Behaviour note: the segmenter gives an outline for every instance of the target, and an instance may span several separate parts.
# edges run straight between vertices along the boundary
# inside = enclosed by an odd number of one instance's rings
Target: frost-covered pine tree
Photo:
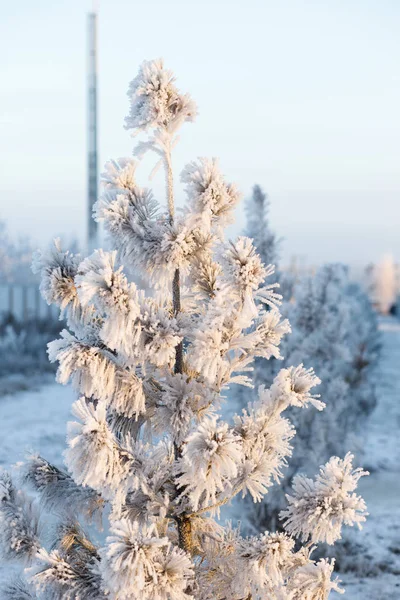
[[[339,264],[321,266],[315,275],[303,277],[295,287],[293,300],[282,307],[291,324],[292,332],[281,343],[282,361],[272,360],[262,365],[256,363],[254,378],[258,385],[269,385],[282,367],[287,368],[301,359],[307,369],[313,365],[321,377],[322,383],[319,389],[326,405],[322,415],[312,411],[297,411],[290,408],[289,415],[297,431],[293,446],[293,455],[279,487],[275,486],[263,503],[249,508],[248,520],[257,530],[266,526],[277,526],[279,513],[294,476],[299,473],[312,473],[322,460],[327,460],[331,454],[343,454],[356,444],[361,452],[362,445],[363,425],[376,404],[375,383],[375,369],[379,347],[379,339],[376,316],[367,298],[358,285],[349,282],[347,268]]]
[[[291,299],[296,279],[296,275],[288,270],[279,269],[279,263],[282,238],[278,237],[271,227],[269,215],[270,209],[270,201],[267,195],[263,190],[260,185],[256,184],[253,187],[251,196],[247,199],[245,207],[246,211],[246,226],[244,230],[244,235],[252,239],[257,252],[262,262],[266,265],[273,264],[275,268],[274,275],[275,280],[279,283],[280,293],[284,300],[288,301]]]
[[[27,567],[24,578],[10,583],[3,596],[8,599],[121,600],[326,600],[331,590],[341,591],[337,579],[332,579],[333,561],[312,559],[313,548],[321,542],[334,543],[341,535],[342,525],[362,525],[367,507],[355,490],[363,471],[352,467],[352,456],[330,459],[313,480],[298,476],[281,515],[287,531],[244,538],[229,524],[224,527],[215,520],[220,507],[239,494],[259,501],[281,477],[295,431],[284,412],[291,406],[303,411],[324,406],[311,389],[320,382],[312,370],[301,365],[281,370],[270,387],[259,387],[257,398],[229,424],[218,413],[221,402],[228,399],[232,385],[251,385],[250,368],[255,357],[279,356],[279,343],[290,327],[280,316],[275,285],[263,281],[273,275],[273,268],[262,263],[250,239],[243,237],[226,244],[222,234],[240,197],[235,187],[225,181],[216,160],[201,159],[188,164],[181,175],[188,201],[180,213],[175,209],[172,153],[180,126],[195,119],[196,108],[190,96],[179,93],[172,74],[159,60],[144,63],[129,89],[131,108],[126,127],[147,136],[137,147],[136,154],[153,151],[165,169],[167,211],[160,206],[149,189],[140,188],[135,180],[136,160],[122,159],[108,163],[103,178],[105,191],[96,206],[95,218],[103,222],[114,244],[115,252],[98,250],[85,259],[64,252],[58,244],[36,258],[35,267],[42,275],[41,291],[48,301],[59,305],[68,325],[61,338],[49,345],[50,360],[59,362],[58,382],[72,383],[79,397],[73,405],[75,421],[68,424],[65,470],[49,464],[45,459],[34,455],[21,469],[20,478],[40,496],[40,507],[60,518],[52,544],[43,543],[36,501],[18,489],[8,475],[2,475],[0,488],[1,538],[5,558],[22,560]],[[148,297],[126,278],[122,267],[139,270],[155,293]],[[89,539],[85,522],[104,523],[108,534],[105,540]]]
[[[279,247],[280,241],[270,227],[269,216],[270,202],[267,195],[263,190],[259,184],[253,186],[251,197],[246,201],[246,213],[247,219],[245,235],[252,238],[254,244],[260,257],[264,264],[272,264],[276,267],[279,256]]]

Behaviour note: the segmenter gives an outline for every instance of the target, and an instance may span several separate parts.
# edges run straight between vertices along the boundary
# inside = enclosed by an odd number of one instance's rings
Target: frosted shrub
[[[283,517],[288,531],[246,538],[228,524],[225,528],[215,520],[220,507],[239,495],[260,501],[273,484],[279,484],[296,430],[285,414],[289,407],[299,411],[324,408],[313,389],[320,382],[312,370],[301,365],[281,370],[270,387],[260,387],[256,398],[230,424],[222,420],[218,409],[234,385],[252,386],[251,366],[255,358],[280,357],[279,344],[290,329],[288,321],[281,319],[272,266],[263,264],[248,237],[225,243],[222,232],[240,198],[237,188],[225,180],[215,160],[201,159],[188,165],[181,174],[188,201],[183,211],[176,214],[171,152],[177,141],[177,130],[197,114],[192,98],[179,92],[173,76],[160,61],[145,62],[129,88],[131,109],[125,125],[135,133],[146,133],[135,152],[154,151],[166,172],[167,211],[160,206],[150,190],[139,188],[134,177],[138,165],[135,159],[114,160],[106,166],[103,195],[96,205],[95,218],[103,222],[115,247],[115,252],[98,251],[84,259],[63,251],[59,245],[36,257],[35,268],[42,272],[42,294],[60,306],[69,326],[60,339],[49,344],[49,359],[58,362],[58,382],[72,382],[78,397],[73,406],[74,421],[68,425],[65,471],[33,456],[21,470],[22,479],[41,499],[42,506],[61,518],[52,546],[43,548],[33,502],[16,490],[12,481],[4,475],[0,497],[2,540],[7,558],[24,558],[26,582],[12,582],[4,592],[7,599],[33,598],[95,600],[102,598],[125,600],[305,600],[324,600],[339,584],[332,576],[333,562],[313,560],[312,550],[322,540],[338,540],[343,525],[358,525],[365,519],[365,505],[353,490],[362,471],[352,471],[351,456],[331,459],[314,481],[297,481]],[[85,533],[85,521],[105,522],[109,536],[99,545]],[[127,278],[123,266],[140,272],[154,291],[149,297]],[[305,546],[295,545],[295,538],[301,538]]]

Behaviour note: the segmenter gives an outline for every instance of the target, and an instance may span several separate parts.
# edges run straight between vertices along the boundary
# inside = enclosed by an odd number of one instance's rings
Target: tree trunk
[[[181,548],[190,554],[192,550],[192,534],[191,519],[183,514],[176,519],[178,532],[179,546]],[[166,183],[170,223],[173,224],[175,211],[174,203],[173,182],[170,148],[165,154]],[[180,286],[180,274],[179,269],[176,269],[172,284],[172,295],[174,316],[177,316],[181,309]],[[183,342],[180,342],[176,348],[174,371],[175,375],[183,373]],[[174,443],[175,460],[179,459],[181,455],[181,449]]]
[[[191,519],[184,515],[177,518],[178,528],[179,547],[191,554],[193,545],[192,536],[192,528]]]

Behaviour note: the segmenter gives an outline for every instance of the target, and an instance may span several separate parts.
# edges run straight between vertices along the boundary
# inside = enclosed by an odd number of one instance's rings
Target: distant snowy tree
[[[50,359],[59,363],[58,382],[74,384],[78,397],[72,408],[76,420],[68,424],[64,471],[35,455],[20,469],[23,482],[35,490],[44,507],[61,519],[52,545],[43,548],[37,503],[16,487],[9,475],[3,475],[0,484],[1,541],[5,558],[24,561],[26,582],[11,582],[5,591],[7,599],[97,600],[104,598],[123,600],[326,600],[331,590],[341,591],[337,579],[332,579],[333,561],[312,559],[312,551],[318,543],[339,540],[343,525],[360,526],[366,515],[365,502],[354,492],[363,471],[352,467],[352,456],[330,459],[314,480],[298,478],[281,517],[286,524],[287,533],[269,533],[246,538],[230,526],[222,527],[215,519],[220,507],[239,494],[259,501],[280,478],[296,431],[284,411],[322,409],[324,405],[312,391],[319,381],[312,369],[299,366],[281,369],[270,387],[259,387],[257,397],[230,423],[224,422],[217,410],[233,384],[251,386],[249,371],[255,357],[280,357],[279,346],[290,325],[279,314],[275,285],[263,282],[273,274],[273,267],[264,265],[249,238],[241,237],[226,244],[222,234],[240,197],[235,187],[225,181],[216,160],[201,159],[186,165],[181,177],[187,193],[187,205],[179,215],[175,210],[172,159],[178,128],[196,117],[196,107],[190,96],[179,93],[172,74],[160,60],[144,63],[129,89],[131,109],[125,125],[135,133],[148,133],[136,152],[154,151],[165,168],[167,211],[161,208],[150,190],[139,187],[135,180],[136,160],[122,159],[106,164],[104,192],[95,209],[95,217],[103,222],[117,250],[109,252],[98,250],[85,259],[62,250],[59,244],[36,257],[34,269],[41,272],[43,297],[59,306],[70,328],[48,346]],[[142,271],[154,293],[148,297],[126,278],[121,263]],[[99,545],[85,531],[84,521],[108,521],[108,538]]]
[[[384,256],[382,260],[372,271],[372,275],[373,279],[372,284],[372,295],[374,302],[382,314],[388,314],[391,308],[396,301],[399,288],[397,277],[397,269],[392,256],[388,254]]]
[[[350,425],[356,432],[362,426],[365,416],[369,416],[377,404],[376,391],[376,367],[380,352],[381,344],[377,315],[367,295],[357,283],[348,283],[345,289],[347,301],[349,302],[351,315],[349,333],[349,344],[351,355],[351,360],[346,370],[346,380],[349,385],[349,396],[354,403],[350,409],[351,414],[349,418]]]
[[[270,203],[266,194],[259,185],[255,184],[253,188],[251,197],[247,200],[246,205],[247,224],[246,228],[245,235],[253,239],[253,242],[264,264],[272,264],[276,265],[279,257],[279,247],[280,241],[270,227],[269,218],[269,211]]]
[[[281,294],[286,301],[290,300],[293,292],[296,276],[292,270],[285,270],[279,269],[279,262],[282,239],[278,237],[271,227],[269,218],[270,202],[267,195],[257,183],[253,188],[252,194],[246,203],[246,226],[243,234],[252,239],[255,247],[263,263],[267,265],[274,264],[275,268],[275,278],[279,285]]]
[[[264,365],[256,364],[255,380],[258,384],[269,385],[282,367],[290,366],[300,360],[304,362],[305,367],[315,367],[322,380],[320,391],[327,407],[320,416],[312,411],[289,411],[290,417],[297,431],[292,458],[280,487],[275,487],[270,493],[267,501],[249,510],[248,518],[256,529],[277,525],[277,516],[294,477],[297,473],[314,471],[321,459],[327,460],[331,454],[344,454],[355,442],[357,432],[362,436],[363,423],[376,405],[374,370],[379,348],[379,339],[376,316],[367,297],[358,285],[349,283],[347,269],[342,265],[336,264],[321,267],[315,275],[302,278],[295,288],[293,302],[283,304],[283,311],[290,321],[293,332],[282,341],[281,350],[284,361],[271,361]]]

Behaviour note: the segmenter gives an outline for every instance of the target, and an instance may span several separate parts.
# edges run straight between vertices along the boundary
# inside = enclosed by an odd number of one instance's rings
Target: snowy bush
[[[197,115],[191,96],[180,94],[172,75],[159,60],[144,63],[129,89],[131,108],[126,127],[147,134],[135,152],[153,151],[165,167],[167,212],[157,203],[150,190],[138,187],[135,177],[136,159],[122,159],[106,164],[104,193],[96,205],[95,218],[103,222],[117,250],[110,252],[98,250],[84,260],[58,247],[36,256],[35,267],[42,275],[42,295],[59,306],[69,325],[60,338],[49,345],[50,361],[58,361],[58,382],[72,382],[78,397],[73,406],[74,421],[68,424],[64,471],[35,456],[21,470],[21,479],[40,496],[42,506],[60,516],[60,526],[51,546],[43,547],[35,502],[16,489],[10,477],[3,475],[0,490],[1,537],[5,557],[24,561],[26,582],[12,581],[4,593],[9,600],[28,598],[91,600],[106,598],[125,600],[326,600],[331,590],[341,591],[330,560],[314,561],[312,551],[321,542],[331,543],[340,538],[343,525],[360,526],[367,516],[364,501],[354,492],[363,471],[352,467],[352,456],[330,459],[314,480],[298,477],[281,516],[287,531],[243,538],[235,527],[220,525],[215,519],[221,507],[240,494],[259,501],[282,476],[295,431],[286,411],[320,411],[324,403],[313,393],[319,377],[301,365],[280,370],[270,387],[259,386],[257,397],[230,423],[223,421],[218,410],[234,385],[252,386],[250,369],[255,358],[279,358],[281,340],[289,331],[289,322],[280,316],[275,284],[268,283],[274,270],[263,263],[248,237],[225,243],[222,232],[239,200],[238,190],[224,179],[216,160],[201,159],[188,165],[181,175],[188,201],[182,213],[175,212],[172,156],[178,129]],[[148,297],[127,278],[121,264],[140,270],[155,293]],[[108,538],[100,545],[85,532],[85,521],[107,521]]]

